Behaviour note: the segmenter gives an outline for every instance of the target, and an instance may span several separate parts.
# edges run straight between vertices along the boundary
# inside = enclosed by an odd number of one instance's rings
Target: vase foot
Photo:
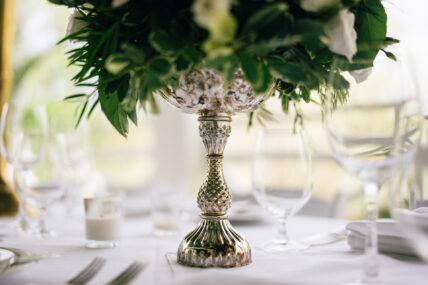
[[[177,262],[183,265],[197,267],[240,267],[251,263],[251,250],[248,243],[232,226],[226,216],[201,216],[202,218],[197,228],[186,236],[179,246],[177,257]]]

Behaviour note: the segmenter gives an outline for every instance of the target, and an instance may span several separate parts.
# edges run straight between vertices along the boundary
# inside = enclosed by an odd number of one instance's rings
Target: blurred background
[[[98,191],[124,191],[126,195],[144,196],[159,188],[167,188],[189,198],[193,207],[196,195],[205,173],[204,149],[198,134],[197,116],[184,114],[158,98],[161,114],[156,116],[139,111],[138,128],[132,125],[128,139],[121,137],[106,119],[99,108],[95,109],[89,122],[84,119],[76,130],[78,103],[64,102],[63,98],[77,92],[70,81],[76,70],[72,67],[68,67],[65,52],[74,46],[68,42],[57,46],[56,44],[65,34],[69,16],[73,11],[49,3],[45,0],[15,0],[15,31],[13,55],[14,78],[11,99],[26,105],[46,103],[52,129],[66,134],[70,155],[70,160],[76,172],[74,176],[79,182],[73,190],[77,196],[88,196]],[[305,115],[304,123],[313,150],[314,186],[311,200],[301,212],[308,214],[353,219],[363,218],[365,213],[360,181],[345,173],[333,160],[324,133],[319,106],[302,104],[301,107]],[[424,15],[428,9],[428,2],[424,0],[401,1],[389,0],[387,4],[389,36],[400,39],[403,44],[410,47],[416,62],[412,67],[418,75],[422,93],[428,90],[428,69],[424,68],[428,63],[426,48],[428,44],[428,18]],[[239,114],[233,117],[232,134],[226,147],[224,164],[225,176],[234,197],[245,197],[251,195],[251,163],[257,131],[263,127],[258,123],[248,129],[248,115]],[[287,115],[283,114],[278,103],[272,100],[266,105],[275,115],[276,121],[267,123],[269,127],[292,127],[295,116],[293,112]],[[381,216],[387,216],[387,193],[382,189]]]

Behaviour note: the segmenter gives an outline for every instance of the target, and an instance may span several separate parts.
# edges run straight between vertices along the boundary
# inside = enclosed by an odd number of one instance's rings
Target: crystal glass
[[[390,190],[391,212],[393,218],[398,222],[410,243],[425,262],[428,262],[428,144],[425,140],[417,150],[414,162],[409,164],[403,163],[397,171],[397,175],[394,176],[394,180],[391,184]]]
[[[32,230],[25,210],[26,198],[24,191],[25,187],[14,174],[26,171],[39,160],[45,149],[45,142],[48,130],[48,123],[47,114],[44,106],[39,105],[37,106],[20,108],[16,105],[5,103],[2,110],[0,122],[0,152],[3,157],[13,167],[12,176],[13,185],[20,199],[18,216],[17,217],[16,229],[18,234],[31,234]]]
[[[108,248],[115,247],[119,244],[122,215],[122,201],[120,197],[116,196],[108,196],[104,197],[84,198],[85,215],[86,235],[87,242],[86,246],[89,248]]]
[[[378,195],[379,189],[392,175],[393,171],[398,164],[410,161],[414,154],[417,140],[420,134],[420,105],[417,99],[418,91],[405,61],[407,55],[401,50],[394,50],[399,61],[394,61],[388,58],[382,53],[377,56],[370,74],[367,79],[359,77],[354,74],[355,78],[349,73],[340,74],[350,83],[348,100],[339,106],[326,105],[328,109],[325,118],[325,127],[334,158],[346,171],[356,176],[364,182],[364,190],[368,220],[365,246],[364,277],[358,284],[374,284],[381,283],[379,276],[379,269],[376,220],[378,216]],[[328,96],[336,96],[335,91],[327,90]],[[338,78],[333,73],[330,78]]]
[[[54,231],[49,229],[46,224],[46,219],[50,205],[64,197],[66,189],[65,181],[67,176],[67,155],[62,147],[63,138],[63,134],[52,134],[47,142],[46,149],[43,153],[38,161],[30,166],[20,179],[23,181],[25,195],[27,202],[35,207],[39,210],[39,233],[42,238],[50,237],[57,235]],[[43,140],[43,137],[34,137],[30,140]]]
[[[289,239],[286,223],[288,219],[299,211],[307,202],[311,196],[312,184],[312,174],[311,153],[304,130],[282,129],[266,129],[259,132],[256,145],[253,162],[253,193],[258,203],[269,212],[277,219],[279,225],[277,237],[262,244],[261,248],[268,251],[283,251],[300,249],[304,249],[309,246]]]

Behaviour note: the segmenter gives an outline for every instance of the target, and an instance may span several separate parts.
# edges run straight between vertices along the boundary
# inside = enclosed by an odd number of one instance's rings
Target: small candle
[[[103,241],[107,241],[118,240],[120,237],[120,227],[121,221],[120,217],[86,217],[86,238],[89,240]]]
[[[121,217],[122,216],[121,209],[121,199],[117,197],[97,197],[95,198],[85,199],[85,212],[86,238],[88,242],[86,246],[90,248],[101,248],[114,247],[118,245],[118,240],[120,239]]]

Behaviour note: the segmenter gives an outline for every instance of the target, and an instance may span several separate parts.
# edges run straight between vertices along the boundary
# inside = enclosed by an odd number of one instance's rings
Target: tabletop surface
[[[197,221],[188,221],[183,224],[178,235],[168,238],[155,237],[152,233],[152,225],[148,216],[126,218],[123,226],[121,243],[119,247],[111,249],[89,249],[85,247],[84,228],[83,218],[64,217],[58,218],[52,225],[56,226],[59,236],[55,238],[44,240],[1,236],[0,246],[29,249],[37,253],[56,253],[57,257],[42,260],[21,267],[0,277],[0,285],[36,285],[63,284],[77,273],[96,256],[107,258],[106,266],[87,284],[105,284],[135,260],[147,263],[147,267],[138,277],[133,284],[294,284],[342,284],[359,279],[362,275],[362,266],[364,258],[361,252],[353,251],[345,241],[310,248],[304,251],[281,253],[269,253],[261,250],[258,246],[264,241],[275,236],[276,226],[273,221],[246,225],[235,225],[236,229],[247,238],[252,248],[253,263],[247,266],[232,269],[214,268],[205,269],[184,267],[175,262],[175,253],[179,243],[184,235],[196,226]],[[381,277],[385,284],[399,284],[428,285],[428,266],[415,259],[406,259],[388,256],[380,255]],[[291,236],[298,239],[320,233],[337,230],[345,226],[346,221],[315,217],[295,216],[289,220],[289,231]],[[0,231],[5,229],[11,220],[3,218],[0,222]]]

